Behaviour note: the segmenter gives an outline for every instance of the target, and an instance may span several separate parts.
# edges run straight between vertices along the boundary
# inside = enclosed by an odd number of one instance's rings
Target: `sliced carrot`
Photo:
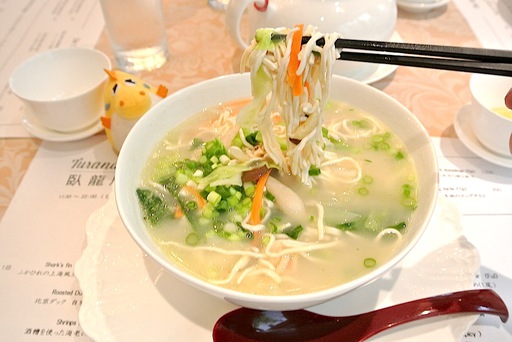
[[[311,96],[311,90],[309,82],[305,81],[304,83],[304,87],[305,87],[308,93],[308,96]]]
[[[270,170],[264,174],[259,178],[257,182],[251,210],[249,221],[250,225],[256,225],[261,223],[261,211],[262,205],[265,186],[267,180],[270,174]]]
[[[293,33],[292,39],[290,55],[290,60],[288,65],[287,74],[287,81],[289,86],[292,87],[292,92],[294,96],[298,96],[302,94],[303,90],[302,83],[302,75],[297,75],[297,71],[300,63],[299,58],[299,54],[301,49],[302,43],[302,39],[304,24],[295,25],[295,27],[299,29]]]
[[[182,206],[177,206],[175,211],[174,213],[174,217],[177,219],[179,219],[183,217],[184,215],[184,213],[181,207]]]
[[[199,208],[203,208],[206,202],[204,198],[201,195],[195,188],[185,185],[182,188],[186,191],[193,195],[197,198],[198,206]]]
[[[168,94],[168,88],[163,85],[159,85],[156,91],[156,95],[162,98],[165,98]]]

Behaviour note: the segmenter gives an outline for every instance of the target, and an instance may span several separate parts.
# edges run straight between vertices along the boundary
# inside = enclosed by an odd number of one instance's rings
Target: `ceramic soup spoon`
[[[386,329],[410,322],[429,317],[459,313],[478,313],[498,315],[503,322],[507,321],[509,313],[504,302],[493,290],[470,290],[451,293],[416,300],[369,312],[347,317],[334,317],[321,315],[304,310],[284,311],[262,311],[245,308],[241,308],[227,313],[218,320],[213,329],[213,340],[217,342],[226,341],[235,342],[264,341],[340,341],[349,342],[362,341]]]

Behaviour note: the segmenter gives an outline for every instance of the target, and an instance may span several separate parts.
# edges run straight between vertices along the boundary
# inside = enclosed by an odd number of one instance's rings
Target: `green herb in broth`
[[[164,200],[154,193],[149,190],[143,189],[137,189],[136,193],[142,208],[144,212],[144,219],[148,221],[151,225],[156,225],[170,215],[170,211],[167,205]]]

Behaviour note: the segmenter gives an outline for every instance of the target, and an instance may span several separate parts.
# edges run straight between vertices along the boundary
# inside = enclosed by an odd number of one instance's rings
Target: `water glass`
[[[161,0],[100,0],[101,6],[105,21],[105,26],[114,54],[116,63],[119,68],[129,73],[136,73],[142,71],[150,71],[161,67],[169,59],[169,55],[162,4]]]
[[[229,3],[229,0],[208,0],[208,5],[212,8],[216,10],[225,10],[227,7]]]

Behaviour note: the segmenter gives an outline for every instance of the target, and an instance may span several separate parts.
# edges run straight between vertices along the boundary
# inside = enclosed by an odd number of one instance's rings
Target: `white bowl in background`
[[[17,67],[11,75],[9,82],[11,90],[25,104],[30,121],[47,129],[63,133],[77,132],[97,124],[101,115],[104,111],[104,86],[107,76],[104,69],[111,69],[111,63],[108,57],[100,51],[93,49],[72,47],[66,48],[52,49],[38,54],[30,58]]]
[[[495,109],[500,108],[505,109],[504,97],[512,87],[512,77],[477,74],[473,74],[470,80],[470,87],[472,99],[471,106],[471,120],[474,133],[481,144],[494,153],[503,156],[512,157],[512,152],[510,148],[512,137],[512,119],[506,117],[497,113]]]
[[[126,139],[118,159],[115,178],[115,189],[116,201],[120,216],[130,235],[146,254],[178,278],[208,293],[239,305],[258,309],[279,310],[294,310],[319,304],[346,293],[378,278],[402,259],[414,246],[426,228],[436,203],[438,184],[437,160],[431,141],[425,129],[416,117],[402,105],[381,91],[354,80],[338,76],[332,78],[331,98],[345,102],[376,116],[403,140],[416,165],[418,176],[419,203],[404,238],[406,242],[402,246],[390,260],[363,276],[347,283],[320,291],[306,294],[282,296],[270,296],[249,294],[227,289],[205,282],[182,270],[170,261],[160,250],[147,231],[135,191],[140,184],[142,171],[154,149],[170,129],[188,117],[198,113],[205,108],[219,103],[249,97],[251,93],[249,74],[235,74],[209,80],[181,90],[171,95],[149,110],[133,128]]]

